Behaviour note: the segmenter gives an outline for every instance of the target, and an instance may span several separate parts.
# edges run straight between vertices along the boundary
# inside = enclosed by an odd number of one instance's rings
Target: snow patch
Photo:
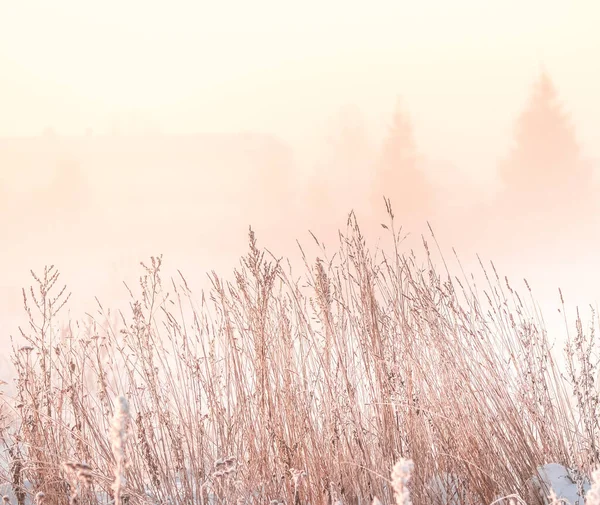
[[[589,479],[583,475],[574,470],[557,463],[550,463],[537,468],[538,475],[532,477],[528,483],[529,489],[534,493],[534,497],[540,500],[544,505],[548,505],[549,501],[548,497],[551,489],[555,492],[558,499],[566,503],[573,505],[584,505],[585,499],[585,495],[589,490],[591,486]]]

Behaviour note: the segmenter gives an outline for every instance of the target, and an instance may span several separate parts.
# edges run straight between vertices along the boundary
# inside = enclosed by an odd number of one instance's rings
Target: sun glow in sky
[[[370,152],[379,153],[399,97],[411,117],[418,152],[439,169],[433,178],[454,184],[440,197],[447,203],[451,192],[473,182],[466,193],[476,199],[499,186],[498,165],[511,149],[515,124],[543,67],[547,70],[572,121],[584,158],[600,161],[600,3],[595,0],[519,0],[271,1],[172,1],[0,0],[0,137],[38,136],[48,127],[60,134],[80,136],[69,144],[89,153],[81,155],[81,176],[90,192],[82,195],[66,173],[41,199],[36,191],[56,178],[57,162],[46,155],[43,139],[24,143],[8,141],[0,171],[0,202],[5,243],[0,258],[0,320],[21,312],[21,286],[30,284],[29,269],[55,261],[74,291],[74,302],[87,309],[93,295],[114,300],[122,275],[137,276],[138,260],[163,252],[171,265],[201,276],[244,252],[250,210],[279,215],[263,202],[270,188],[250,188],[247,207],[214,189],[216,178],[226,187],[228,170],[253,174],[247,151],[256,148],[236,139],[211,151],[210,140],[163,138],[162,157],[157,161],[151,140],[126,136],[146,132],[173,134],[225,132],[271,133],[293,150],[292,162],[283,169],[302,182],[289,191],[301,194],[294,223],[281,216],[291,246],[314,223],[344,227],[344,215],[327,210],[327,201],[341,194],[339,179],[349,179],[344,163],[330,163],[325,152],[331,137],[341,130],[337,114],[343,106],[364,114]],[[567,278],[582,300],[590,293],[578,287],[593,284],[585,267],[554,261],[550,280],[543,257],[525,265],[519,256],[512,270],[517,278],[530,277],[530,265],[539,266],[543,296],[554,309],[557,285]],[[80,220],[75,210],[68,216],[75,231],[54,232],[47,213],[74,193],[89,216]],[[334,182],[332,194],[320,193],[311,176],[328,170]],[[271,145],[271,172],[287,161],[286,149]],[[455,229],[477,239],[479,231],[460,216]],[[368,191],[355,183],[356,192],[338,206],[355,204],[354,197]],[[166,195],[165,181],[188,192]],[[84,135],[90,128],[95,136],[112,135],[86,144]],[[596,263],[592,248],[581,249],[574,264],[586,254]],[[140,152],[128,159],[127,149]],[[545,223],[553,234],[555,222]]]

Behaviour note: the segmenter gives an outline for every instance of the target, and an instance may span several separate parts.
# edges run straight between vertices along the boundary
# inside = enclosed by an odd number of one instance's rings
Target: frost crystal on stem
[[[600,505],[600,468],[597,468],[592,474],[592,483],[591,487],[586,496],[585,503],[587,505]]]
[[[414,467],[412,460],[402,458],[394,465],[391,476],[392,486],[394,490],[396,502],[397,505],[411,505],[410,494],[407,485]]]
[[[114,492],[114,501],[115,505],[121,505],[121,492],[126,484],[126,479],[124,474],[125,452],[125,448],[127,437],[127,433],[130,415],[129,409],[129,405],[126,398],[121,396],[118,399],[117,409],[112,420],[111,431],[111,445],[116,464],[115,469],[115,479],[112,488]]]

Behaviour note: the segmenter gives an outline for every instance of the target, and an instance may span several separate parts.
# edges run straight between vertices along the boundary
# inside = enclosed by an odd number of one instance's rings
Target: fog
[[[0,260],[0,345],[6,348],[24,318],[21,288],[31,285],[30,268],[39,273],[47,263],[56,265],[73,295],[67,308],[74,317],[95,309],[95,295],[106,305],[122,306],[128,295],[122,281],[135,284],[140,262],[163,253],[166,276],[183,270],[191,285],[201,289],[210,270],[228,274],[246,250],[249,225],[274,255],[298,257],[297,239],[314,255],[320,254],[309,230],[335,250],[338,229],[345,229],[348,213],[353,210],[373,246],[386,243],[384,195],[392,200],[396,224],[411,234],[404,246],[420,248],[420,235],[432,227],[449,262],[455,247],[467,271],[493,259],[500,275],[509,275],[515,287],[526,291],[522,278],[527,278],[552,330],[562,332],[558,286],[562,287],[570,319],[598,299],[597,239],[600,156],[600,33],[597,29],[600,7],[594,2],[441,1],[356,3],[338,2],[173,2],[161,4],[57,0],[53,2],[14,2],[0,5]]]

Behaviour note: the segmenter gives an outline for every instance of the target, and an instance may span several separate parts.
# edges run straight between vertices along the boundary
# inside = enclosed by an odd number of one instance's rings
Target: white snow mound
[[[573,505],[584,505],[585,495],[590,488],[590,482],[588,478],[558,463],[550,463],[537,468],[537,473],[540,475],[532,477],[529,482],[530,489],[541,502],[546,505],[549,503],[549,498],[550,490],[554,490],[558,499],[566,503]]]

